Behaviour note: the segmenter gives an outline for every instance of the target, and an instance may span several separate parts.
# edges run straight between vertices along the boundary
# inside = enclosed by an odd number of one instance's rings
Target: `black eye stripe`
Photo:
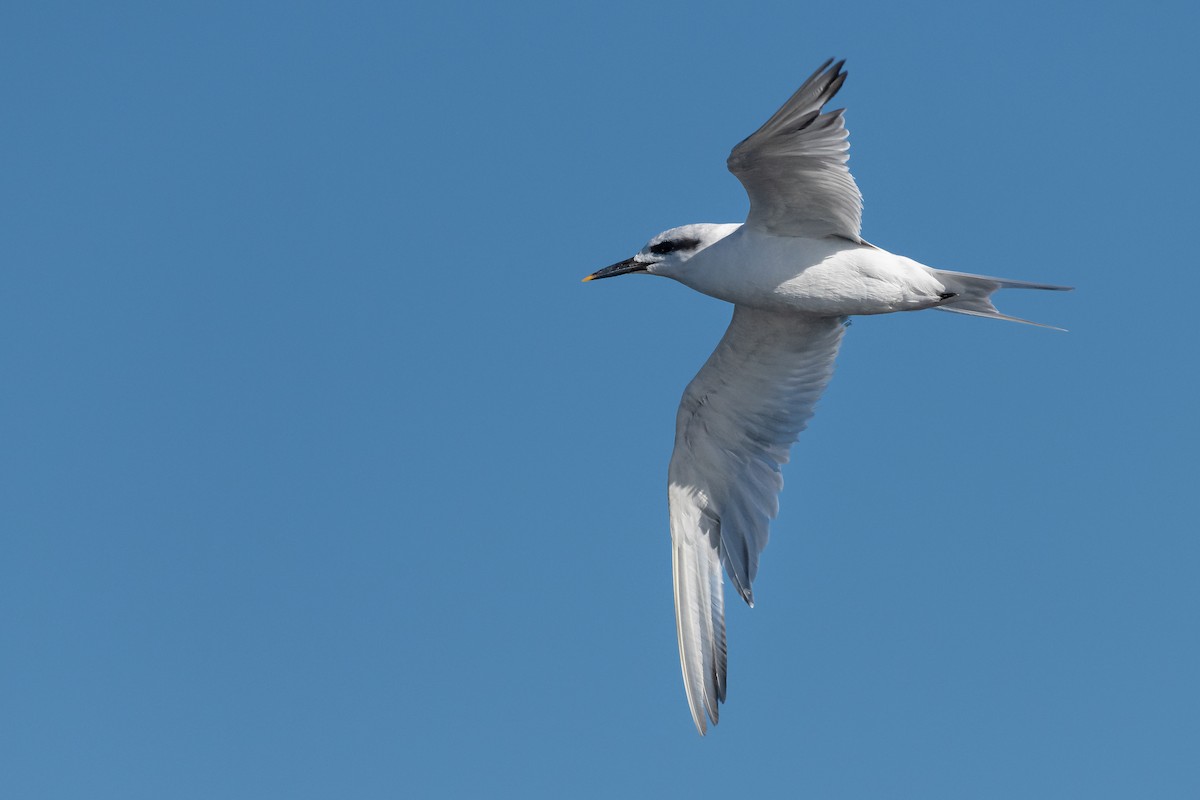
[[[698,239],[689,239],[669,240],[658,243],[648,248],[652,254],[663,255],[680,250],[688,250],[693,249],[700,243]]]

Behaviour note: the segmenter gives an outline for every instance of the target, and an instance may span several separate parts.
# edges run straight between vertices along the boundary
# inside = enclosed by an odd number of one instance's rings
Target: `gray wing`
[[[742,183],[749,196],[751,206],[746,225],[780,235],[816,237],[837,235],[860,243],[862,196],[847,166],[849,145],[843,119],[844,108],[821,114],[821,109],[839,90],[847,74],[841,71],[844,61],[832,65],[832,58],[813,74],[787,102],[756,132],[733,148],[727,162],[728,168]]]
[[[831,376],[844,327],[842,318],[809,318],[737,306],[728,329],[715,351],[684,392],[677,418],[675,446],[669,469],[669,495],[677,629],[685,689],[695,724],[702,735],[706,732],[706,718],[717,724],[719,703],[725,700],[726,664],[722,564],[738,593],[753,606],[751,587],[760,554],[767,542],[769,520],[776,515],[782,482],[780,466],[788,461],[790,446],[804,428]]]

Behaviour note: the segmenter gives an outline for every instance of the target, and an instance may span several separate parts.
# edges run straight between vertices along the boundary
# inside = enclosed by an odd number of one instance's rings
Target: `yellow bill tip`
[[[594,279],[594,275],[590,274],[582,278],[582,282],[588,282]]]

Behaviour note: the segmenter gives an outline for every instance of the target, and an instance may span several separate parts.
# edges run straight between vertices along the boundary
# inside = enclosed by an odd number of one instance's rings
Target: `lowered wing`
[[[740,596],[753,605],[751,586],[761,553],[767,542],[769,520],[776,515],[782,482],[780,466],[788,461],[790,447],[813,414],[814,406],[831,378],[844,327],[842,318],[810,318],[736,306],[731,324],[713,354],[686,389],[678,412],[675,446],[669,469],[669,496],[677,625],[684,684],[693,718],[701,735],[706,732],[706,718],[717,724],[719,703],[725,700],[726,662],[722,565]]]

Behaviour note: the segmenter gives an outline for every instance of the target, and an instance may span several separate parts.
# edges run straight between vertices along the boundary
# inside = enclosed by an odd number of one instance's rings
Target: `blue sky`
[[[0,10],[2,275],[0,301],[0,795],[25,798],[790,796],[832,798],[1180,798],[1200,795],[1200,662],[1196,466],[1195,202],[1199,15],[1190,4],[710,3],[321,4],[317,3],[45,4]],[[845,105],[868,240],[942,268],[1078,286],[1073,294],[1006,293],[1003,310],[1069,328],[1068,334],[931,312],[855,320],[831,387],[784,473],[788,485],[756,585],[757,608],[730,607],[730,698],[715,732],[697,738],[687,711],[676,656],[664,487],[678,396],[724,330],[730,309],[671,282],[632,277],[583,286],[582,275],[632,254],[653,233],[685,222],[742,220],[747,202],[723,160],[828,55],[848,58]]]

